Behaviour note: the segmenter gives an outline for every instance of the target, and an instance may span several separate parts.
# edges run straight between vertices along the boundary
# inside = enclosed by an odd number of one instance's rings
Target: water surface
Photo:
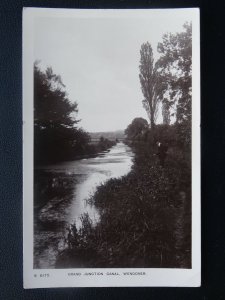
[[[65,235],[67,225],[75,222],[79,227],[81,214],[88,213],[93,222],[98,222],[99,216],[97,209],[92,205],[88,204],[86,200],[96,191],[97,186],[112,178],[117,178],[125,175],[131,170],[133,153],[129,147],[123,143],[118,143],[108,151],[101,153],[96,157],[86,158],[80,160],[65,162],[58,164],[39,167],[35,170],[34,215],[34,221],[35,225],[34,234],[34,268],[54,268],[55,261],[58,251],[66,247]]]

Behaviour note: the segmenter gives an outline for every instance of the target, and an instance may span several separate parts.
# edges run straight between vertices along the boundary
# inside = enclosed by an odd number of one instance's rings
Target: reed
[[[185,149],[180,149],[176,146],[171,147],[167,156],[164,167],[160,166],[158,159],[153,150],[139,143],[132,146],[135,153],[133,168],[129,174],[118,179],[112,179],[97,188],[96,192],[88,201],[97,207],[100,213],[100,223],[93,225],[87,213],[81,217],[82,227],[78,230],[74,224],[73,231],[74,238],[69,247],[57,259],[57,267],[75,267],[79,266],[86,267],[126,267],[130,268],[140,267],[191,268],[191,164],[190,155],[184,153]]]

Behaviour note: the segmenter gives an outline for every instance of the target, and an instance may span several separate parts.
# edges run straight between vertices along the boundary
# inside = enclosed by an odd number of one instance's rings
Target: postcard
[[[74,9],[24,8],[23,13],[23,218],[24,288],[77,287],[139,287],[157,286],[196,287],[201,285],[200,142],[200,27],[199,8],[175,9]]]

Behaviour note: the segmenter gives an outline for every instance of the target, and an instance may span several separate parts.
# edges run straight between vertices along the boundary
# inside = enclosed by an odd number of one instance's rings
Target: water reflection
[[[82,160],[61,163],[56,165],[43,166],[35,171],[34,202],[34,220],[35,224],[34,233],[34,267],[39,268],[54,268],[55,259],[58,249],[63,248],[65,243],[64,238],[66,224],[76,222],[79,227],[80,221],[79,216],[87,211],[93,222],[97,222],[99,215],[95,207],[88,204],[86,200],[93,194],[98,186],[111,178],[119,177],[127,174],[131,170],[133,153],[129,147],[123,143],[119,143],[111,148],[109,152],[103,152],[98,157],[81,159]]]

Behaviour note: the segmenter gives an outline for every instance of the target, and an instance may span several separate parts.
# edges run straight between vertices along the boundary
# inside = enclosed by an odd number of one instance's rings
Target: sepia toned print
[[[114,18],[113,12],[107,19],[107,14],[89,18],[77,17],[60,18],[56,16],[41,15],[33,20],[33,65],[33,179],[32,264],[31,268],[40,274],[41,270],[70,270],[67,276],[149,276],[143,269],[163,269],[193,270],[193,256],[193,172],[193,72],[193,19],[191,13],[181,14],[177,10],[177,17],[170,11],[161,15],[157,10],[158,17],[128,17],[124,15]],[[130,269],[130,273],[120,273],[120,268]],[[198,206],[200,198],[194,198]]]

